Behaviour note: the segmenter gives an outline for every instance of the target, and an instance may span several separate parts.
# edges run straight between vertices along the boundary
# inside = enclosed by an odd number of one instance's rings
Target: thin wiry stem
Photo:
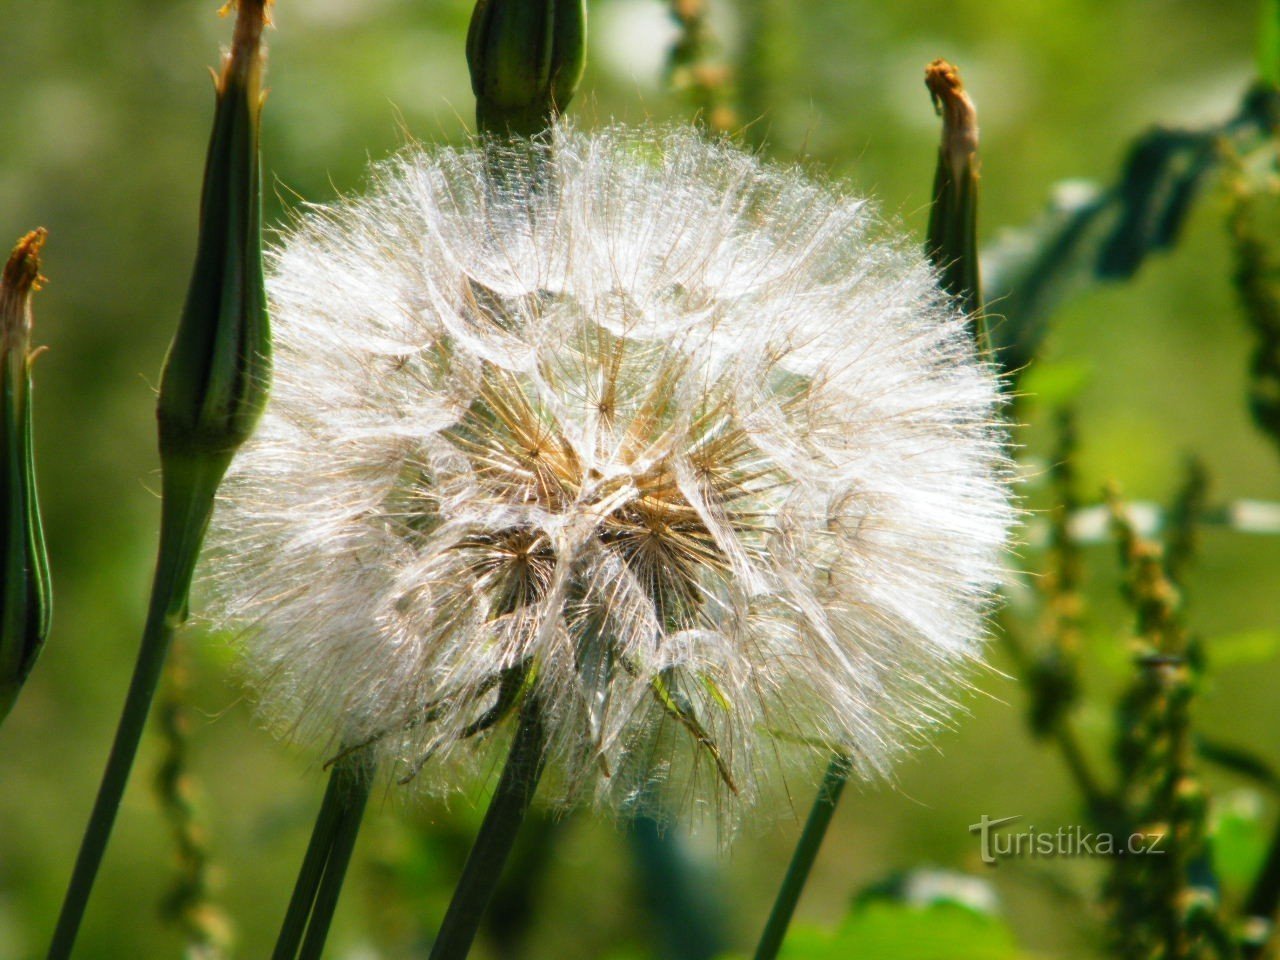
[[[48,960],[65,960],[70,957],[113,827],[175,629],[185,619],[188,590],[199,549],[212,510],[213,494],[222,473],[221,465],[211,465],[207,469],[193,468],[194,480],[179,492],[166,475],[160,548],[146,625],[119,724],[48,952]]]
[[[531,695],[522,709],[519,724],[499,782],[458,884],[430,955],[430,960],[463,960],[468,954],[486,908],[497,886],[504,866],[537,788],[546,761],[546,736],[541,707]]]
[[[755,960],[773,960],[778,954],[795,910],[852,769],[849,756],[837,755],[830,763],[813,804],[754,955]]]

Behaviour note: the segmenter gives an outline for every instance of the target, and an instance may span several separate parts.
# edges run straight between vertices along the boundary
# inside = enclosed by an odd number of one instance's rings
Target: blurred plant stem
[[[169,822],[176,847],[178,872],[161,905],[161,915],[178,926],[187,941],[186,956],[189,960],[221,960],[229,955],[232,939],[231,925],[225,913],[212,900],[210,853],[207,834],[198,812],[198,791],[189,767],[190,708],[190,671],[180,643],[169,658],[165,690],[157,715],[165,749],[155,776],[155,790],[162,810]]]
[[[121,718],[49,950],[49,960],[69,958],[118,812],[174,631],[186,620],[190,584],[213,507],[215,492],[237,447],[249,436],[266,400],[270,369],[270,343],[262,275],[261,204],[258,135],[263,65],[261,34],[267,22],[268,0],[240,0],[231,49],[215,82],[216,104],[202,190],[196,260],[178,328],[165,362],[157,408],[162,476],[161,534],[147,621]]]
[[[639,877],[639,893],[653,920],[652,949],[665,960],[711,960],[722,955],[726,947],[723,929],[723,909],[715,894],[716,889],[706,865],[698,861],[681,834],[664,826],[651,816],[639,815],[632,820],[628,834]]]
[[[1183,624],[1181,592],[1169,566],[1170,547],[1138,537],[1117,494],[1112,489],[1113,525],[1125,579],[1124,594],[1135,615],[1135,673],[1117,708],[1115,753],[1119,777],[1118,800],[1124,837],[1142,836],[1158,844],[1159,854],[1113,857],[1105,892],[1119,955],[1134,960],[1171,960],[1235,956],[1235,946],[1222,915],[1209,867],[1207,840],[1208,793],[1195,772],[1191,709],[1203,668],[1202,650]],[[1194,525],[1194,513],[1204,499],[1204,469],[1192,464],[1174,510],[1188,530]],[[1182,542],[1179,568],[1190,558],[1188,534],[1174,530],[1170,542]]]
[[[526,697],[503,771],[454,893],[431,952],[429,960],[463,960],[468,954],[486,909],[499,883],[502,871],[531,803],[546,762],[546,739],[541,706],[531,692]]]
[[[1243,311],[1255,341],[1250,363],[1249,406],[1256,425],[1280,450],[1280,243],[1276,242],[1275,225],[1280,222],[1280,139],[1261,176],[1250,178],[1242,158],[1232,151],[1226,156],[1230,171],[1227,183],[1230,202],[1227,221],[1235,261],[1234,280]],[[1241,954],[1246,960],[1255,960],[1267,954],[1280,908],[1280,824],[1276,826],[1263,864],[1246,899]],[[1269,64],[1273,72],[1263,76],[1274,84],[1280,82],[1280,2],[1264,2],[1264,17],[1270,17],[1263,38],[1264,66]],[[1232,750],[1227,759],[1257,764],[1252,754]],[[1263,767],[1264,776],[1274,787],[1275,773]]]
[[[748,144],[759,150],[766,146],[778,104],[778,89],[782,78],[792,75],[791,60],[794,55],[793,40],[794,30],[790,22],[794,7],[785,0],[739,0],[738,6],[743,26],[743,39],[736,70],[738,102],[743,134]]]
[[[939,59],[927,65],[925,82],[943,124],[935,175],[926,246],[927,254],[939,272],[943,289],[959,304],[968,318],[979,350],[986,356],[990,348],[982,302],[976,233],[979,171],[978,151],[979,137],[976,110],[962,83],[958,70],[945,60]]]
[[[1104,789],[1076,734],[1071,716],[1080,694],[1080,671],[1079,650],[1085,603],[1082,587],[1084,571],[1080,549],[1071,521],[1080,508],[1075,461],[1078,439],[1075,412],[1069,408],[1059,412],[1057,419],[1057,444],[1052,454],[1049,475],[1052,504],[1048,512],[1048,552],[1045,568],[1036,583],[1044,608],[1037,631],[1047,640],[1035,653],[1022,639],[1016,625],[1003,610],[1000,634],[1029,695],[1028,720],[1034,736],[1055,743],[1093,818],[1106,822],[1115,804]]]
[[[731,105],[731,71],[727,64],[717,61],[718,46],[709,24],[706,0],[669,0],[669,9],[680,31],[668,55],[667,78],[672,87],[688,96],[694,109],[696,123],[711,134],[729,133],[737,124],[737,117]]]
[[[1261,24],[1259,32],[1258,64],[1260,80],[1280,89],[1280,0],[1261,0]]]
[[[831,760],[807,819],[754,954],[754,960],[774,960],[778,954],[800,898],[818,854],[846,783],[852,771],[850,757],[836,756]]]
[[[1230,172],[1227,183],[1230,200],[1228,226],[1235,262],[1234,281],[1245,317],[1254,339],[1249,371],[1249,406],[1256,426],[1280,449],[1280,243],[1276,242],[1275,227],[1280,224],[1280,179],[1275,172],[1273,156],[1270,172],[1263,175],[1261,185],[1252,182],[1239,155],[1228,154]]]

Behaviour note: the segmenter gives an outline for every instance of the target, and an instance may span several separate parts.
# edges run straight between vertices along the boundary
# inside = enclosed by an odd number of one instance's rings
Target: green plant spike
[[[40,228],[20,239],[0,276],[0,458],[0,575],[4,576],[0,591],[0,723],[7,717],[39,655],[49,631],[51,611],[50,581],[36,486],[31,413],[31,364],[40,351],[30,349],[32,319],[31,294],[40,287],[40,250],[47,233]]]
[[[1280,88],[1280,0],[1262,0],[1258,55],[1259,75],[1260,80],[1274,88]]]
[[[984,355],[990,350],[981,295],[976,231],[978,198],[978,131],[976,110],[964,88],[956,67],[939,58],[926,68],[926,83],[937,111],[944,120],[933,188],[926,252],[939,272],[943,288],[962,308],[972,324],[975,341]]]
[[[63,960],[70,956],[111,832],[174,632],[186,619],[190,584],[213,507],[214,495],[236,449],[248,437],[266,401],[270,372],[270,341],[262,270],[261,199],[258,141],[263,55],[261,41],[269,0],[240,0],[231,50],[216,81],[216,107],[205,172],[196,260],[185,307],[163,371],[157,410],[162,471],[162,510],[160,543],[146,626],[119,725],[48,953],[49,960]]]

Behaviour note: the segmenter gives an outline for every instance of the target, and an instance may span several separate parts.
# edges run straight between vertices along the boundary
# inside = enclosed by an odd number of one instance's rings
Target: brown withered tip
[[[271,25],[270,8],[275,0],[227,0],[219,11],[219,16],[225,16],[235,10],[236,16],[231,47],[225,59],[222,72],[217,84],[219,91],[224,90],[228,80],[233,76],[243,84],[251,80],[256,84],[260,79],[263,57],[262,33],[265,27]]]
[[[47,237],[47,230],[42,227],[29,232],[21,238],[15,246],[4,268],[0,283],[7,293],[23,296],[34,290],[38,290],[45,279],[40,273],[40,251]]]
[[[971,157],[978,149],[978,128],[976,107],[964,88],[958,69],[946,60],[939,58],[927,65],[925,72],[925,81],[936,111],[943,119],[943,132],[944,146],[950,153]]]

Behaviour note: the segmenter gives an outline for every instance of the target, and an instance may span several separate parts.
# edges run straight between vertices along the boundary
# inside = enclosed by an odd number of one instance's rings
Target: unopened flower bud
[[[203,186],[196,260],[183,313],[165,364],[158,405],[161,453],[166,473],[177,460],[213,460],[225,463],[250,433],[265,404],[270,374],[270,335],[262,276],[261,201],[258,137],[263,63],[261,36],[269,0],[240,0],[233,45],[215,82],[217,102]]]
[[[28,234],[16,245],[0,277],[0,459],[0,561],[3,565],[0,593],[0,721],[7,715],[38,656],[49,630],[51,603],[48,569],[35,483],[30,404],[32,351],[30,345],[32,318],[30,302],[33,291],[39,288],[39,252],[46,235],[42,228]]]
[[[217,99],[202,194],[196,258],[185,306],[165,363],[157,409],[163,481],[162,566],[168,573],[169,616],[185,618],[186,592],[217,487],[236,449],[248,438],[266,404],[271,370],[271,342],[263,277],[259,135],[263,64],[261,37],[270,0],[239,0],[233,44],[215,81]]]
[[[534,136],[547,129],[572,99],[584,70],[586,41],[586,12],[584,0],[477,0],[467,37],[467,58],[477,105],[477,123],[481,132],[498,135]]]

